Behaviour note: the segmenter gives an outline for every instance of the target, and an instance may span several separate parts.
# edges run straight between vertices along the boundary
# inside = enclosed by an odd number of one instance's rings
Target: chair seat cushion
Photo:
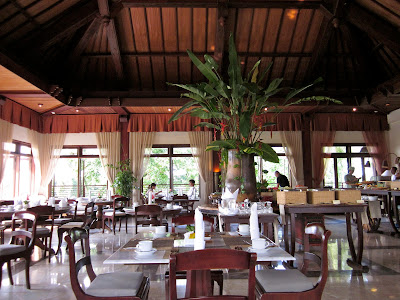
[[[54,220],[54,224],[64,224],[72,220],[72,218],[55,218]],[[46,222],[51,222],[51,219],[47,219],[49,220],[46,220]]]
[[[258,284],[263,288],[266,293],[296,292],[301,292],[309,290],[314,288],[313,282],[297,269],[279,270],[273,269],[264,270],[256,271],[256,279]]]
[[[63,228],[70,229],[76,227],[82,227],[84,224],[84,222],[70,222],[65,224],[59,227],[61,228],[65,229]]]
[[[102,211],[103,213],[108,212],[113,212],[113,208],[106,208],[108,209],[103,209]]]
[[[116,211],[115,214],[115,216],[123,216],[127,215],[125,213],[120,211]],[[113,212],[107,212],[103,214],[106,216],[113,216]]]
[[[143,273],[139,272],[117,272],[113,273],[107,273],[98,275],[95,279],[86,290],[85,293],[92,296],[101,297],[115,297],[132,296],[136,296],[139,289],[141,285],[143,278]]]
[[[22,245],[6,244],[4,245],[0,245],[0,256],[5,255],[9,255],[18,253],[23,251],[27,248],[26,247]]]
[[[0,223],[3,225],[8,226],[12,226],[12,220],[4,220]],[[16,220],[16,224],[22,224],[22,220]]]
[[[49,234],[51,232],[50,229],[43,227],[37,227],[36,230],[36,235],[47,234]],[[32,230],[32,228],[29,228],[28,231],[31,232]]]

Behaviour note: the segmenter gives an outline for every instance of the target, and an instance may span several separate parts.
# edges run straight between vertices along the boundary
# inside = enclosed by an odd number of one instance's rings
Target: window
[[[96,196],[98,195],[105,196],[108,186],[107,178],[98,155],[99,155],[98,149],[96,147],[86,146],[74,146],[70,147],[65,147],[62,149],[60,158],[58,161],[54,176],[51,185],[51,195],[57,197],[81,197],[88,196],[90,191]]]
[[[167,146],[163,145],[164,146],[154,146],[151,151],[151,156],[145,173],[143,177],[143,191],[146,192],[148,186],[152,183],[157,183],[157,191],[162,191],[166,194],[171,188],[174,193],[178,193],[179,188],[183,190],[183,193],[187,193],[189,187],[188,183],[190,179],[194,179],[197,192],[199,192],[199,184],[200,178],[196,162],[192,155],[191,149],[189,145],[171,145]]]
[[[344,177],[348,172],[348,168],[351,166],[355,167],[354,176],[360,177],[362,181],[370,180],[372,176],[375,176],[375,171],[372,166],[372,160],[366,148],[365,144],[336,144],[331,147],[324,147],[324,153],[330,154],[324,159],[326,168],[324,178],[324,186],[329,186],[337,188],[345,187]],[[370,160],[371,167],[365,167],[366,162]]]
[[[16,198],[21,198],[26,199],[27,196],[31,194],[32,168],[32,153],[30,145],[19,141],[12,141],[14,142],[5,144],[5,149],[11,152],[6,159],[5,169],[2,183],[0,187],[0,195],[1,199],[6,199],[10,200]]]
[[[282,146],[273,145],[272,147],[279,156],[279,163],[274,163],[262,160],[260,157],[255,157],[256,167],[255,165],[256,173],[256,178],[258,182],[262,179],[268,183],[270,187],[276,187],[277,180],[274,173],[278,171],[282,174],[286,175],[290,180],[290,169],[289,164]],[[265,173],[266,170],[269,173]]]

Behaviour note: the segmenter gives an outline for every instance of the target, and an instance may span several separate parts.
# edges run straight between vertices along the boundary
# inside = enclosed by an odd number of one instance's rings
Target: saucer
[[[239,235],[244,236],[250,236],[250,231],[246,232],[241,232],[237,231]]]
[[[253,252],[258,254],[265,253],[268,249],[270,247],[266,246],[268,247],[261,249],[256,249],[252,247],[250,247],[246,250],[249,252]]]
[[[142,251],[138,248],[136,248],[135,251],[137,255],[144,256],[150,255],[154,254],[157,250],[158,249],[153,248],[149,251]]]

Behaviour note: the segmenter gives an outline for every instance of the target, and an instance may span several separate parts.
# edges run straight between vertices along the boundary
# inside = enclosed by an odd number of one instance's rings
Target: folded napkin
[[[258,218],[257,203],[253,203],[251,207],[250,224],[250,233],[252,241],[254,239],[260,238],[260,233],[259,229]]]
[[[194,250],[200,250],[205,248],[205,239],[204,241],[205,231],[203,219],[203,216],[199,209],[197,208],[195,211],[195,233]]]
[[[239,189],[236,190],[236,191],[232,193],[229,189],[225,188],[225,190],[221,197],[222,200],[227,199],[235,199],[236,201],[239,191]]]

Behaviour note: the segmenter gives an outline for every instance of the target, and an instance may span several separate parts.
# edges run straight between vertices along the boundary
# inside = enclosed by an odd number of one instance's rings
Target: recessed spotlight
[[[168,111],[171,112],[173,110],[170,108],[168,108]]]
[[[243,61],[240,62],[242,66],[243,65],[246,63]]]
[[[386,103],[386,106],[390,106],[390,103]]]
[[[352,110],[354,111],[352,112],[354,112],[358,111],[357,110],[356,106],[355,108],[354,106]]]
[[[76,109],[76,112],[79,112],[79,109]]]
[[[268,111],[268,108],[266,107],[265,106],[264,111]]]
[[[44,105],[40,103],[39,102],[38,106],[41,107]]]
[[[52,114],[54,114],[52,115],[56,114],[53,110],[51,113]]]
[[[378,113],[377,109],[376,111],[375,109],[374,113]]]

